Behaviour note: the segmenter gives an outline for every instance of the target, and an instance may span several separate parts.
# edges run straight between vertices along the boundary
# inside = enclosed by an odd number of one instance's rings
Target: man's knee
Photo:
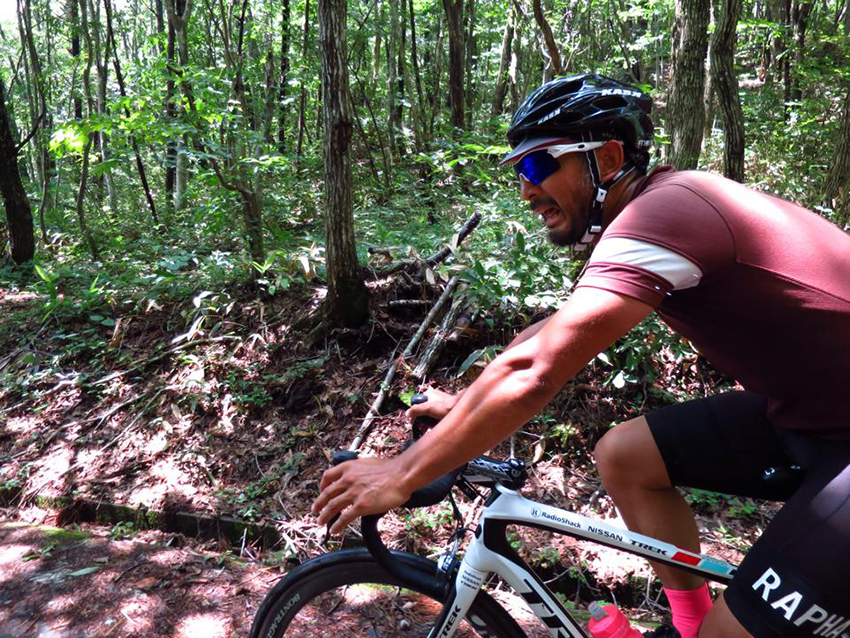
[[[594,449],[594,456],[598,472],[607,490],[619,484],[630,484],[636,486],[655,488],[669,487],[670,483],[663,460],[645,418],[639,417],[615,426],[601,438]]]

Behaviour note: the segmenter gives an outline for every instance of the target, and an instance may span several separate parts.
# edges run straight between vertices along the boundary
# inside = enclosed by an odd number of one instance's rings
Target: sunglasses
[[[518,175],[534,185],[539,185],[561,167],[557,158],[568,153],[589,151],[600,147],[607,143],[606,141],[595,141],[551,146],[530,153],[524,156],[514,164],[514,168]]]

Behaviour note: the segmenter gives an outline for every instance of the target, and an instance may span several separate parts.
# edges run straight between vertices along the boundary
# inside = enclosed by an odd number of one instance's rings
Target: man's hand
[[[411,422],[415,419],[422,416],[429,416],[439,420],[441,419],[452,409],[459,399],[462,393],[455,395],[450,394],[434,388],[428,388],[422,393],[429,399],[425,402],[411,406],[406,412],[406,415]]]
[[[397,458],[388,459],[376,458],[366,458],[344,462],[325,471],[320,484],[320,494],[313,504],[312,513],[318,516],[318,522],[323,525],[328,523],[338,512],[340,516],[329,531],[333,534],[341,532],[347,525],[363,515],[382,513],[398,507],[409,499],[412,490],[406,490],[402,480],[403,474]]]

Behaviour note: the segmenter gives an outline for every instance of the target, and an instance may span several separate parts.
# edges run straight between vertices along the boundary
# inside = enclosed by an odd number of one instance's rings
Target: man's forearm
[[[517,369],[498,361],[489,365],[473,384],[468,387],[450,412],[431,430],[397,459],[403,482],[416,489],[498,444],[543,408],[557,392],[557,388],[548,388],[539,382],[531,369]]]

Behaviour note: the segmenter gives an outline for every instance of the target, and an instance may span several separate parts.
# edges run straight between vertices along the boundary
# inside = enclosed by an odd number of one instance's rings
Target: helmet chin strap
[[[589,151],[585,153],[594,189],[591,204],[588,224],[583,237],[575,245],[576,251],[582,251],[595,242],[603,227],[603,209],[609,190],[635,168],[629,159],[625,158],[620,171],[604,183],[600,183],[600,174],[595,151]]]

